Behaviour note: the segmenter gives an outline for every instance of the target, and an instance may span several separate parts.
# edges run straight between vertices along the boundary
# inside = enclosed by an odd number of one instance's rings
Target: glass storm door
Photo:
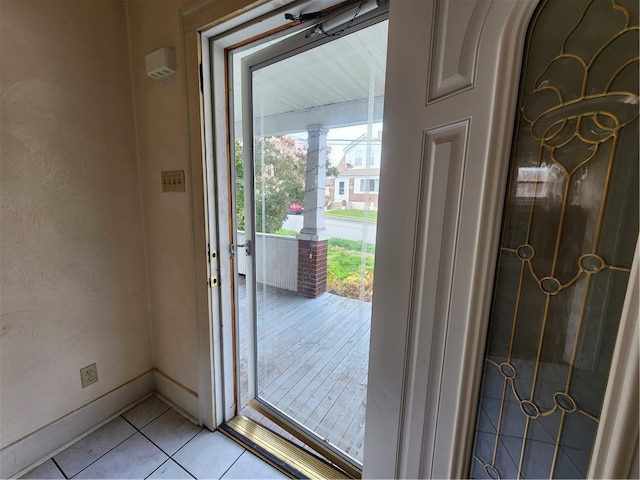
[[[543,0],[532,20],[525,50],[513,148],[482,385],[471,470],[473,478],[585,478],[589,466],[638,235],[638,1],[599,0]]]
[[[382,113],[386,57],[387,22],[381,17],[372,16],[361,25],[351,27],[339,35],[297,36],[278,42],[234,62],[235,104],[242,103],[242,137],[235,140],[236,175],[237,243],[249,246],[248,257],[244,247],[237,250],[238,261],[244,263],[239,272],[239,412],[259,420],[262,414],[344,467],[361,468],[364,438],[374,254],[380,168]]]

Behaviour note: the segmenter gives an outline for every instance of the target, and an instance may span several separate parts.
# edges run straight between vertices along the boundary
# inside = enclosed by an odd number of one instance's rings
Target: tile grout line
[[[176,454],[181,450],[192,440],[200,433],[204,430],[204,427],[200,427],[200,430],[191,437],[179,448],[172,454],[170,454],[157,444],[142,431],[143,428],[145,428],[172,410],[170,406],[169,408],[150,421],[140,428],[137,427],[130,422],[125,418],[126,421],[131,425],[146,439],[155,446],[168,457],[165,461],[152,472],[148,475],[150,476],[159,469],[166,463],[170,460],[174,461],[175,463],[192,477],[197,480],[197,477],[190,472],[186,467],[181,464],[172,456]]]
[[[169,457],[179,466],[184,470],[192,477],[197,480],[198,480],[198,477],[194,474],[185,466],[181,464],[178,460],[174,459],[173,455]],[[201,426],[201,430],[197,433],[183,445],[174,453],[174,455],[178,453],[199,434],[206,429],[202,427]],[[224,472],[223,476],[227,473],[228,469]],[[243,453],[247,450],[243,449]],[[220,479],[223,477],[221,476],[218,478]]]
[[[167,459],[145,478],[147,479],[157,471],[164,465],[168,462],[172,460],[181,468],[191,477],[196,480],[197,480],[195,476],[180,464],[174,460],[173,459],[172,457],[167,458]]]
[[[219,480],[222,480],[224,477],[239,460],[247,451],[247,449],[243,447],[243,451],[229,467],[228,469],[224,471],[224,472],[219,478]]]
[[[166,451],[159,445],[156,443],[141,430],[137,430],[142,436],[155,446],[166,455],[170,459],[174,460],[176,464],[180,465],[182,467],[172,456],[176,454],[200,433],[204,428],[202,428],[192,436],[172,454],[170,454]],[[149,422],[145,427],[149,425],[154,422]]]
[[[150,477],[164,465],[171,459],[169,458],[168,458],[149,474],[145,479],[147,479]]]
[[[154,473],[158,470],[169,461],[172,460],[182,468],[186,471],[183,466],[174,461],[173,457],[162,448],[158,445],[145,434],[142,430],[166,414],[171,410],[171,406],[169,408],[147,423],[140,428],[139,428],[125,418],[123,417],[132,427],[136,429],[136,433],[139,433],[147,440],[164,454],[167,456],[167,459],[163,462],[156,468],[145,478],[149,478]],[[186,472],[193,477],[190,472]],[[189,442],[193,437],[184,444]],[[178,452],[179,450],[183,447],[179,447]]]
[[[79,471],[74,475],[70,477],[67,476],[66,472],[63,471],[63,475],[67,478],[74,478],[78,476],[78,475],[101,459],[116,448],[134,436],[138,432],[135,432],[128,436],[111,448],[108,451],[101,455],[92,462],[87,465]],[[127,420],[120,415],[125,421]],[[131,422],[126,422],[129,423]],[[134,428],[135,430],[135,425]]]
[[[192,477],[197,480],[199,477],[192,473],[187,467],[183,465],[177,460],[173,456],[179,452],[199,434],[206,429],[202,426],[199,432],[198,432],[180,447],[174,454],[170,456],[170,459],[174,461],[177,465],[188,473]],[[248,451],[247,449],[241,446],[243,451],[222,475],[218,477],[218,480],[222,479],[228,472],[232,467],[240,458],[244,453]],[[216,429],[214,432],[219,430]]]
[[[51,459],[54,464],[62,474],[63,475],[65,479],[69,479],[69,477],[67,475],[56,461],[54,457],[51,457]]]
[[[140,429],[149,425],[169,411],[172,407],[168,407],[166,410],[139,428],[123,416],[125,412],[119,416],[121,418],[128,424],[133,427],[135,431],[110,449],[78,472],[72,477],[68,477],[66,473],[56,464],[62,472],[66,479],[74,478],[92,465],[131,438],[137,433],[139,433],[146,439],[159,449],[163,453],[169,457],[158,468],[168,460],[173,458],[165,452],[157,445],[148,438]]]
[[[148,422],[140,428],[134,425],[125,418],[141,435],[155,446],[161,451],[168,457],[154,472],[157,470],[169,460],[173,461],[188,474],[195,479],[199,478],[197,477],[183,465],[177,461],[174,457],[181,450],[200,433],[204,430],[204,426],[199,428],[201,429],[192,436],[172,454],[170,454],[157,444],[141,430],[145,428],[172,410],[170,406],[167,409],[152,420]],[[152,472],[150,475],[154,473]]]
[[[177,442],[177,450],[172,454],[167,453],[176,447],[172,446],[170,450],[166,451],[142,430],[145,429],[172,410],[172,406],[168,406],[166,410],[162,411],[149,421],[138,427],[134,423],[123,416],[132,410],[119,414],[114,420],[120,417],[125,423],[133,428],[133,432],[125,437],[99,456],[72,475],[64,470],[61,465],[54,457],[49,457],[64,479],[69,479],[76,478],[91,467],[128,441],[132,439],[138,432],[143,440],[145,440],[158,449],[166,458],[144,478],[149,478],[164,467],[167,468],[175,468],[166,462],[172,461],[190,477],[196,480],[199,478],[174,457],[199,435],[206,430],[207,427],[197,426],[196,432],[192,434],[187,430],[183,440]],[[242,446],[242,451],[224,471],[216,478],[221,479],[228,475],[230,471],[240,460],[248,450]],[[84,458],[84,462],[88,460],[85,452],[78,458]],[[176,437],[171,436],[169,444],[183,435]],[[161,435],[158,439],[162,440],[165,436]],[[160,431],[166,431],[159,426]],[[73,468],[71,465],[66,468]],[[171,429],[166,430],[170,433]]]
[[[167,460],[172,459],[172,456],[165,451],[144,433],[141,429],[145,428],[166,414],[170,410],[167,410],[145,424],[143,427],[139,428],[134,425],[125,418],[125,422],[126,421],[136,429],[136,433],[138,433],[144,438],[157,448],[164,454],[168,457],[164,462],[153,471],[150,475],[163,465]]]
[[[133,427],[135,431],[130,435],[125,438],[103,454],[87,465],[73,476],[69,477],[65,471],[56,463],[53,457],[51,458],[64,475],[65,479],[74,478],[95,463],[128,440],[133,437],[136,433],[140,433],[142,435],[150,441],[141,431],[141,430],[126,418],[125,419],[124,414],[132,410],[129,410],[118,416],[121,418],[128,424]],[[168,407],[167,409],[152,420],[146,423],[142,428],[146,427],[148,425],[154,421],[159,418],[172,408]],[[166,454],[162,449],[159,450]]]
[[[124,417],[124,414],[128,413],[130,410],[120,415],[122,418],[134,428],[139,431],[146,427],[164,415],[171,410],[173,408],[167,405],[167,409],[162,412],[158,415],[143,425],[139,428],[130,421]]]

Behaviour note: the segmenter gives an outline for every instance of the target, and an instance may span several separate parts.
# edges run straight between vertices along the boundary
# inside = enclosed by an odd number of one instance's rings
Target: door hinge
[[[212,288],[218,287],[218,280],[217,276],[214,275],[209,277],[208,285],[211,289]]]
[[[235,258],[236,252],[238,247],[239,248],[243,247],[245,248],[245,252],[247,256],[251,256],[252,254],[251,246],[251,242],[250,240],[246,240],[244,244],[234,245],[236,244],[230,244],[229,247],[229,253],[231,258]]]
[[[211,244],[207,242],[207,260],[209,263],[217,261],[217,250],[211,248]]]
[[[199,84],[201,93],[203,93],[203,66],[201,62],[199,65]]]

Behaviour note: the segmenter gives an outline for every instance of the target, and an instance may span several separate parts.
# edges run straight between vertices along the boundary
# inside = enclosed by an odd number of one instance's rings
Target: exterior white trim
[[[379,213],[376,268],[372,328],[372,353],[370,360],[364,469],[364,478],[467,477],[480,377],[480,362],[484,348],[509,155],[525,32],[536,1],[492,1],[480,34],[467,36],[469,29],[477,33],[477,25],[464,10],[449,9],[444,41],[458,42],[458,38],[478,38],[477,63],[473,85],[459,89],[431,103],[427,102],[431,45],[437,2],[390,2],[390,18],[382,170],[381,200]],[[442,237],[441,256],[432,267],[423,266],[425,240],[444,233],[419,230],[421,224],[431,227],[432,215],[442,215],[440,202],[426,203],[430,197],[420,197],[418,179],[423,161],[422,132],[431,132],[440,125],[455,125],[469,118],[468,146],[459,210],[453,209],[447,221],[455,221],[457,233]],[[415,45],[414,51],[428,53],[406,57],[406,45]],[[429,289],[437,294],[430,305]],[[436,174],[436,183],[447,179]]]
[[[335,179],[335,187],[334,200],[347,200],[349,191],[348,190],[349,185],[348,178],[342,176]],[[340,184],[342,184],[342,191],[340,188]]]
[[[632,475],[632,462],[637,461],[640,417],[639,390],[640,340],[639,314],[640,306],[640,236],[637,244],[620,323],[599,425],[587,478],[637,478]]]
[[[367,193],[374,194],[379,194],[379,176],[368,176],[366,177],[354,177],[354,194],[363,194]],[[362,189],[362,182],[365,182],[365,187],[366,187],[366,183],[370,183],[371,181],[375,182],[375,186],[376,188],[368,190],[366,188]]]

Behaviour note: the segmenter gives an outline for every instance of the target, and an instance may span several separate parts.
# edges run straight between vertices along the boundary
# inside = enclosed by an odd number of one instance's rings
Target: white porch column
[[[326,169],[326,139],[327,131],[320,125],[307,126],[308,134],[308,144],[306,170],[305,185],[304,212],[304,220],[303,227],[298,237],[302,239],[317,241],[325,231],[324,207],[325,201]]]
[[[326,181],[326,138],[327,130],[323,129],[321,125],[308,126],[308,145],[305,182],[304,221],[302,231],[297,235],[298,243],[298,275],[297,290],[300,295],[311,298],[315,298],[323,294],[326,290],[327,255],[328,241],[324,220],[325,187]]]

